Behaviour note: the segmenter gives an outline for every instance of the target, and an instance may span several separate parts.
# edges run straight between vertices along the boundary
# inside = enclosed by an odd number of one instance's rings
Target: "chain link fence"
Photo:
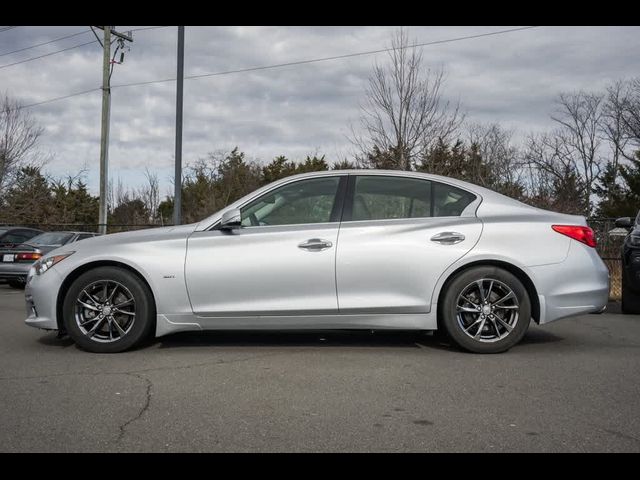
[[[622,292],[622,266],[621,249],[627,234],[626,230],[622,229],[616,229],[615,224],[615,218],[595,218],[588,221],[589,225],[595,232],[597,243],[597,250],[610,272],[610,291],[609,296],[611,300],[620,300]]]
[[[587,221],[590,227],[594,230],[597,241],[597,250],[610,272],[611,277],[610,292],[610,299],[617,300],[621,299],[622,282],[621,248],[626,235],[626,231],[615,230],[615,218],[594,218]],[[93,232],[98,232],[100,224],[55,224],[51,223],[43,224],[33,223],[31,224],[21,224],[21,226],[41,229],[45,231],[67,230]],[[107,233],[115,233],[132,230],[136,230],[166,226],[171,226],[172,224],[159,225],[155,224],[111,224],[107,226]],[[0,223],[0,227],[8,225]]]

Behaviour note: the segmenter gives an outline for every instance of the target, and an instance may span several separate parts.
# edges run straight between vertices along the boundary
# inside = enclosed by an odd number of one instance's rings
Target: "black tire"
[[[452,342],[463,350],[475,353],[498,353],[506,351],[519,342],[525,334],[529,326],[531,318],[531,302],[525,287],[518,278],[506,270],[492,266],[479,266],[470,268],[459,273],[445,286],[445,290],[439,306],[439,326],[443,328]],[[473,288],[474,283],[483,279],[483,293],[488,293],[491,287],[491,298],[496,302],[500,292],[510,288],[516,298],[507,302],[495,303],[503,306],[511,302],[510,310],[504,310],[499,307],[500,315],[512,315],[512,330],[508,331],[504,325],[496,320],[497,313],[487,313],[485,323],[480,318],[481,313],[462,313],[459,322],[457,303],[461,294],[470,291],[466,288]],[[465,333],[463,325],[478,325],[469,329],[469,334]],[[480,339],[471,336],[479,331]],[[487,337],[483,342],[482,337],[485,331]],[[465,303],[468,308],[474,303]],[[488,315],[493,315],[491,322]],[[482,301],[476,300],[480,306]],[[498,330],[492,332],[492,327]],[[511,324],[506,316],[507,323]],[[492,341],[489,336],[495,337]],[[483,326],[482,332],[479,326]]]
[[[8,283],[9,286],[15,289],[25,289],[26,282],[21,280],[12,280],[8,281]]]
[[[627,314],[640,314],[640,295],[634,293],[626,286],[626,282],[623,277],[622,286],[622,298],[621,307],[622,313]]]
[[[63,305],[64,326],[68,334],[82,349],[96,353],[117,353],[133,348],[148,338],[155,323],[155,307],[152,295],[147,285],[135,274],[125,269],[114,267],[98,267],[79,276],[71,285],[65,297]],[[117,282],[126,289],[126,293],[132,295],[135,315],[132,324],[125,334],[112,341],[100,341],[90,338],[82,331],[77,319],[80,311],[87,311],[75,303],[83,291],[104,281]]]

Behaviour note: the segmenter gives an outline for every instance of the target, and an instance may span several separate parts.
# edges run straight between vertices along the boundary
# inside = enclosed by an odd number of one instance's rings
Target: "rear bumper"
[[[540,305],[540,314],[539,323],[543,324],[560,319],[573,316],[604,311],[608,302],[610,275],[608,269],[598,254],[595,249],[586,246],[576,241],[572,241],[566,260],[559,264],[530,267],[534,282],[538,290],[538,298]]]
[[[12,280],[19,279],[26,280],[27,275],[32,264],[33,263],[4,263],[0,262],[0,280]]]

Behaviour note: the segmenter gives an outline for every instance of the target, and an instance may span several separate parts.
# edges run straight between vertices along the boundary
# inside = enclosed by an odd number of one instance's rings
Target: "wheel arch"
[[[452,280],[460,273],[471,268],[482,266],[493,266],[502,268],[511,273],[522,282],[530,298],[532,311],[532,317],[535,322],[539,324],[540,314],[540,304],[536,287],[528,274],[522,269],[514,264],[503,260],[483,259],[467,263],[457,268],[447,276],[438,293],[437,309],[438,313],[437,318],[438,328],[440,328],[440,315],[442,303],[447,289]]]
[[[111,260],[98,260],[81,265],[73,270],[66,276],[59,289],[56,301],[56,322],[58,327],[58,331],[64,332],[63,311],[63,307],[64,299],[72,283],[82,274],[95,268],[109,266],[121,268],[132,273],[146,285],[150,293],[153,307],[157,311],[156,299],[150,284],[140,272],[132,266],[122,262]],[[154,325],[156,319],[154,314],[153,319]],[[155,325],[152,328],[154,329]]]

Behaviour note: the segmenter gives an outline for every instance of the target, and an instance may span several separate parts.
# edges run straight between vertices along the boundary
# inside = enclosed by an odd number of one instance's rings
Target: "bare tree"
[[[43,131],[26,110],[21,109],[18,102],[5,95],[0,98],[0,195],[3,195],[6,189],[14,180],[21,167],[27,165],[34,157],[37,142]]]
[[[145,168],[145,176],[147,181],[146,185],[140,188],[139,195],[149,211],[150,221],[155,222],[158,218],[158,208],[160,203],[159,182],[157,174],[152,172],[147,168]]]
[[[521,184],[521,180],[525,172],[522,165],[520,152],[513,140],[514,131],[506,129],[497,123],[482,124],[469,122],[466,126],[468,142],[471,145],[476,145],[483,161],[487,166],[493,177],[494,187],[506,188],[513,191],[517,185]]]
[[[352,140],[364,158],[375,148],[380,152],[393,154],[397,169],[410,170],[417,159],[440,137],[448,138],[456,132],[463,119],[458,103],[452,107],[448,101],[443,101],[441,91],[444,81],[444,71],[423,70],[422,52],[410,46],[406,32],[401,29],[394,34],[389,55],[389,64],[385,66],[376,65],[369,79],[365,102],[361,107],[361,134],[352,133]]]
[[[640,77],[634,79],[618,81],[608,88],[607,102],[605,108],[607,122],[604,129],[606,134],[611,137],[609,130],[613,130],[617,141],[616,146],[621,143],[624,148],[618,148],[618,153],[625,158],[630,160],[634,158],[634,151],[627,151],[624,147],[631,146],[635,149],[640,148]]]
[[[577,170],[573,156],[567,154],[566,140],[563,136],[563,132],[557,130],[549,133],[533,134],[528,136],[522,158],[522,164],[526,173],[524,177],[526,190],[530,202],[539,207],[569,213],[589,214],[589,197],[584,194],[585,188],[583,179]]]
[[[579,176],[584,187],[583,196],[589,214],[594,183],[600,176],[603,162],[599,152],[601,143],[600,130],[603,112],[603,95],[583,92],[576,92],[572,93],[563,93],[558,97],[556,114],[551,117],[559,126],[555,133],[555,147],[556,153],[564,163],[569,163]]]
[[[625,99],[623,112],[623,116],[626,132],[637,147],[640,147],[640,77],[639,77],[629,81],[629,87],[628,94]]]
[[[625,111],[627,107],[629,91],[629,83],[621,80],[619,80],[608,87],[606,96],[603,106],[603,113],[601,119],[601,124],[602,138],[610,144],[611,152],[611,158],[609,162],[612,166],[613,170],[616,172],[621,159],[630,157],[627,148],[630,142],[630,138],[627,128],[625,116]]]

